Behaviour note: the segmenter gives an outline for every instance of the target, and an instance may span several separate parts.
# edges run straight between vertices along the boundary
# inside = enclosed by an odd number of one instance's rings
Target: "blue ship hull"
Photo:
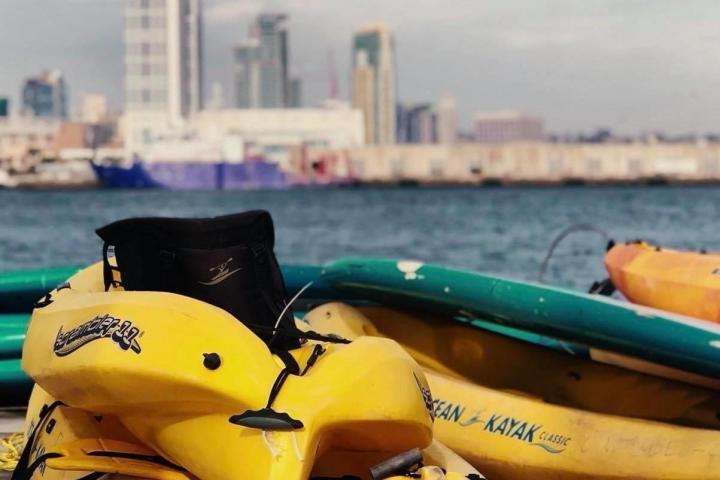
[[[180,190],[238,190],[281,189],[290,186],[289,177],[274,164],[262,161],[250,161],[242,163],[174,162],[136,162],[128,166],[91,164],[98,179],[104,186],[112,188],[154,188]]]

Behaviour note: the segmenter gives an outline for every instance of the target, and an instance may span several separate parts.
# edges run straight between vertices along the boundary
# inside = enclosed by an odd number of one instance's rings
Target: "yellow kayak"
[[[604,262],[612,283],[631,302],[698,318],[720,323],[720,255],[704,253],[678,251],[657,247],[644,242],[616,244],[606,254]]]
[[[304,317],[311,329],[352,338],[368,335],[388,336],[397,340],[424,367],[434,398],[435,431],[437,438],[493,479],[569,479],[586,478],[609,479],[720,479],[720,431],[704,428],[692,428],[681,424],[707,425],[717,424],[718,395],[714,392],[571,357],[460,325],[455,326],[417,313],[394,311],[378,307],[355,308],[336,303],[317,307]],[[666,421],[648,421],[629,415]]]
[[[101,473],[118,473],[142,478],[222,480],[241,478],[249,480],[300,480],[348,475],[370,479],[376,470],[384,473],[373,478],[403,478],[407,472],[420,478],[457,480],[483,478],[469,464],[433,440],[432,406],[427,381],[421,368],[394,340],[365,337],[350,343],[311,340],[288,352],[270,351],[267,344],[226,311],[190,297],[165,292],[127,291],[112,287],[105,291],[101,264],[83,270],[48,295],[46,301],[33,312],[23,351],[23,369],[38,383],[28,410],[28,442],[16,478],[69,479],[97,478]]]

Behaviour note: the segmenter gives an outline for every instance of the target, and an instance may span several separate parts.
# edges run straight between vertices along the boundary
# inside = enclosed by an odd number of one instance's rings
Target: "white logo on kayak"
[[[405,279],[408,280],[422,279],[424,277],[417,274],[417,270],[419,270],[424,264],[423,262],[407,260],[397,261],[397,268],[405,274]]]
[[[198,283],[210,286],[215,285],[220,283],[238,271],[242,269],[242,267],[237,268],[233,270],[230,270],[229,264],[233,261],[232,257],[227,260],[219,265],[216,266],[209,269],[210,272],[216,272],[215,276],[211,278],[208,282],[199,281]]]

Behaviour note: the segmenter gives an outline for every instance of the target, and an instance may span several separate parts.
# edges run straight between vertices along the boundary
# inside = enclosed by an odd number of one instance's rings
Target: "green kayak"
[[[2,272],[0,276],[0,313],[17,312],[28,312],[32,310],[34,303],[46,293],[76,273],[82,267],[72,266],[40,269]]]
[[[386,304],[430,309],[446,313],[452,316],[475,317],[498,324],[643,360],[652,365],[659,365],[715,379],[720,378],[720,325],[715,324],[593,295],[532,283],[511,280],[419,262],[382,259],[350,258],[331,263],[323,269],[322,279],[341,294]]]
[[[31,391],[33,383],[24,373],[21,368],[21,361],[18,357],[14,359],[4,359],[0,360],[0,406],[19,406],[27,404],[27,400]]]

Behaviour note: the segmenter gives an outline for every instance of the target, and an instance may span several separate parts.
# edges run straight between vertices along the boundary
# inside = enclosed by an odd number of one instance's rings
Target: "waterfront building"
[[[125,0],[125,88],[126,112],[162,112],[168,117],[168,121],[175,122],[202,109],[202,23],[201,0]]]
[[[452,144],[457,141],[458,131],[458,120],[456,99],[447,96],[440,99],[437,104],[436,111],[436,137],[437,143],[446,144]]]
[[[63,74],[59,69],[45,71],[39,75],[27,78],[23,83],[22,92],[22,109],[24,114],[37,117],[56,118],[67,118],[68,114],[68,97],[67,86]]]
[[[59,119],[50,117],[14,116],[0,118],[0,170],[13,171],[26,171],[44,158],[51,156],[57,135],[63,122]]]
[[[398,143],[431,144],[437,142],[437,117],[434,106],[428,103],[411,105],[399,104],[397,111],[396,139]]]
[[[293,106],[293,82],[289,77],[289,57],[287,15],[280,13],[264,13],[259,15],[250,27],[249,38],[236,47],[234,53],[234,69],[236,96],[235,107],[240,108],[283,108]]]
[[[391,144],[396,142],[396,123],[395,66],[393,40],[389,29],[383,24],[365,26],[354,33],[352,52],[352,102],[354,107],[360,109],[364,114],[366,142],[373,144]]]
[[[483,143],[494,143],[540,141],[544,140],[545,135],[544,130],[544,121],[539,117],[518,112],[504,111],[499,112],[479,113],[475,115],[474,122],[474,138],[476,142]]]
[[[510,142],[489,144],[471,143],[440,144],[368,145],[344,151],[349,158],[356,181],[374,183],[415,182],[421,184],[445,183],[460,184],[522,184],[643,183],[677,182],[681,183],[720,182],[720,143],[697,142],[675,143],[647,142],[621,143],[561,143],[539,142]],[[307,153],[310,159],[330,154],[326,149],[312,149]]]

